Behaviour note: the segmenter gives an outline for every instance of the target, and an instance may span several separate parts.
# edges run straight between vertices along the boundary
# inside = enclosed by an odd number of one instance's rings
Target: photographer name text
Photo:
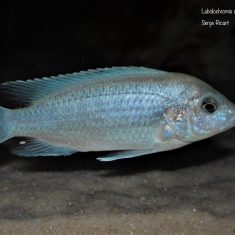
[[[216,8],[218,9],[210,8],[205,8],[207,9],[201,8],[201,14],[208,18],[208,15],[214,16],[213,18],[216,16],[217,19],[210,19],[212,20],[205,19],[201,19],[201,24],[202,26],[211,27],[209,28],[216,26],[229,26],[230,24],[230,20],[226,19],[226,20],[222,18],[229,18],[227,17],[235,14],[235,10],[231,9],[224,9]]]

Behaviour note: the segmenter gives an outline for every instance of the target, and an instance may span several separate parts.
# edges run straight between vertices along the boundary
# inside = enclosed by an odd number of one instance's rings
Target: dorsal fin
[[[162,71],[157,70],[143,67],[131,67],[117,67],[98,69],[93,69],[86,71],[81,71],[81,72],[62,75],[32,79],[24,81],[20,80],[4,83],[0,85],[0,91],[5,94],[10,95],[11,100],[21,103],[25,105],[28,105],[39,99],[48,95],[56,92],[67,87],[77,85],[82,82],[102,80],[111,79],[127,78],[131,76],[155,75],[161,73],[167,73]]]

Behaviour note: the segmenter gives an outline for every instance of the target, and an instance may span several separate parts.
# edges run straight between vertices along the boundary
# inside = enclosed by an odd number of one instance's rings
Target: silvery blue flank
[[[24,141],[20,141],[18,146],[11,149],[12,153],[22,156],[53,156],[70,155],[77,152],[98,151],[115,151],[111,154],[97,159],[103,161],[108,161],[139,156],[178,148],[199,140],[207,138],[235,126],[235,105],[213,88],[201,80],[186,74],[166,72],[142,67],[113,67],[93,70],[32,80],[8,82],[0,85],[0,90],[12,99],[22,103],[25,107],[14,110],[0,107],[0,138],[1,142],[13,137],[31,137]]]

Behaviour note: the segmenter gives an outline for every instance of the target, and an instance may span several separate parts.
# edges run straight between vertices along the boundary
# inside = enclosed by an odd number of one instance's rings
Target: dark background
[[[199,1],[195,0],[185,1],[181,0],[175,1],[96,1],[86,0],[88,1],[77,1],[76,5],[66,1],[50,3],[41,1],[25,2],[0,1],[0,82],[13,80],[55,75],[100,67],[119,66],[144,66],[166,70],[187,73],[202,78],[235,102],[234,84],[235,66],[235,16],[225,16],[221,15],[207,16],[201,14],[201,8],[235,9],[235,1]],[[25,159],[19,157],[19,161],[28,161],[31,170],[69,170],[83,168],[93,169],[111,167],[117,168],[127,173],[157,168],[167,169],[175,169],[191,165],[195,165],[225,157],[231,150],[228,146],[224,147],[219,143],[232,138],[232,131],[227,134],[220,135],[211,139],[196,143],[181,149],[113,163],[98,163],[95,158],[103,153],[79,153],[71,157]],[[201,19],[210,20],[220,19],[225,20],[230,20],[230,26],[215,26],[211,28],[201,25]],[[2,165],[16,158],[10,154],[8,147],[1,145],[0,149]]]

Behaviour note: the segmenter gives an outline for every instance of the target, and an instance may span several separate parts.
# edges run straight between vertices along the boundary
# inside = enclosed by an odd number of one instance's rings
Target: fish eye
[[[204,111],[208,113],[214,113],[217,109],[217,101],[213,98],[209,97],[204,99],[203,100],[201,106]]]

